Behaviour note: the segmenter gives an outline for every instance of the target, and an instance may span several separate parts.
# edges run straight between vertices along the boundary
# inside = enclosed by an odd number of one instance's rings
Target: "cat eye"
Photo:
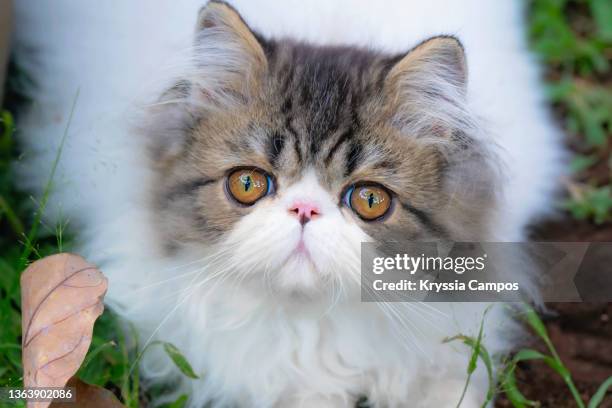
[[[262,170],[255,168],[243,168],[232,171],[227,178],[227,190],[233,199],[244,205],[251,205],[260,199],[270,194],[273,190],[273,181],[271,177]]]
[[[391,206],[391,196],[387,189],[378,184],[363,184],[351,186],[346,192],[344,199],[345,204],[355,212],[358,216],[367,221],[372,221],[383,217],[389,210]]]

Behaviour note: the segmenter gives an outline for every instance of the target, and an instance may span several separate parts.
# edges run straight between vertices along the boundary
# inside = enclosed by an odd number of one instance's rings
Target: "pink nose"
[[[316,216],[320,215],[320,211],[318,207],[311,203],[303,202],[299,201],[294,203],[289,209],[289,212],[297,217],[302,225],[304,225]]]

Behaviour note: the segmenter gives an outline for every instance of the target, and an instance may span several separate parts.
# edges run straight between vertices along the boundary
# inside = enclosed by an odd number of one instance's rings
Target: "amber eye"
[[[253,204],[258,200],[272,192],[273,184],[271,177],[259,169],[246,168],[236,170],[229,174],[227,181],[227,189],[231,196],[237,201],[242,204],[249,205]]]
[[[363,219],[369,221],[377,219],[383,216],[389,211],[391,204],[391,197],[387,190],[381,186],[374,184],[364,184],[350,187],[347,191],[344,198],[345,204]]]

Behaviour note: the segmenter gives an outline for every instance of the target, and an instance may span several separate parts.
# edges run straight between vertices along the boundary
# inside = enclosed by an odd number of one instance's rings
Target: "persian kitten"
[[[173,381],[190,395],[190,407],[351,407],[364,396],[372,407],[455,407],[462,392],[469,349],[441,342],[447,336],[475,333],[487,305],[476,303],[437,304],[360,302],[360,244],[393,240],[430,241],[510,241],[523,239],[526,224],[549,209],[563,155],[556,131],[543,108],[535,69],[525,48],[520,5],[516,2],[464,1],[260,1],[210,2],[202,8],[199,1],[89,2],[19,0],[17,4],[17,61],[39,81],[32,94],[35,105],[19,119],[25,153],[23,187],[35,189],[45,178],[74,102],[74,112],[52,201],[54,214],[66,216],[78,234],[79,251],[102,268],[110,279],[109,306],[139,327],[141,340],[161,339],[178,345],[202,379],[183,379],[164,355],[147,352],[142,367],[149,381]],[[508,350],[516,330],[499,306],[487,314],[485,343],[492,353]],[[480,407],[487,390],[486,374],[477,371],[462,406]]]

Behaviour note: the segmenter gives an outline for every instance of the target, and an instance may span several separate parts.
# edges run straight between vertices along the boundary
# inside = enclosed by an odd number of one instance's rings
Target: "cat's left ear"
[[[432,38],[421,43],[404,55],[395,59],[394,64],[388,73],[385,81],[386,93],[392,105],[395,124],[401,127],[415,136],[437,134],[455,130],[462,130],[471,123],[466,109],[467,69],[464,48],[457,38],[449,36],[441,36]]]
[[[235,94],[242,96],[247,96],[259,86],[261,78],[267,68],[267,59],[263,46],[263,40],[254,33],[236,10],[225,2],[212,0],[199,11],[196,30],[194,57],[199,68],[197,83],[204,93],[211,98],[217,98]]]

